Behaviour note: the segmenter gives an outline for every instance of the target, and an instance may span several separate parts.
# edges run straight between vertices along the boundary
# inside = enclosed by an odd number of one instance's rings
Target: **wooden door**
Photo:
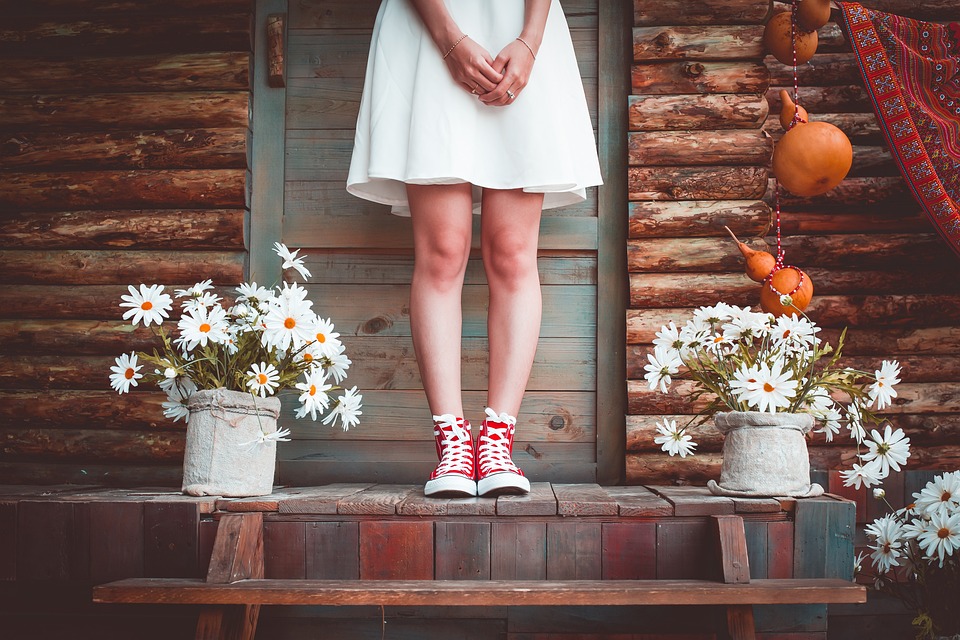
[[[272,102],[260,114],[254,99],[254,179],[251,264],[269,264],[266,252],[275,236],[291,247],[303,247],[312,276],[308,288],[318,313],[333,320],[353,362],[347,384],[358,386],[364,397],[361,425],[346,432],[309,421],[285,419],[285,425],[293,430],[293,440],[280,448],[280,482],[287,484],[354,481],[423,482],[435,462],[430,416],[419,378],[409,327],[408,298],[413,259],[410,220],[391,215],[386,207],[351,196],[344,190],[371,31],[378,4],[375,0],[297,0],[288,4],[286,39],[286,83],[281,114]],[[582,205],[545,212],[541,228],[539,265],[543,287],[544,309],[540,343],[524,403],[521,407],[514,458],[532,479],[559,482],[592,482],[598,478],[598,358],[610,360],[610,349],[598,349],[598,189],[591,189]],[[485,327],[487,291],[479,255],[477,218],[464,293],[463,385],[466,416],[478,425],[484,412],[487,364]],[[569,20],[593,121],[597,123],[598,85],[598,0],[570,0],[562,3]],[[282,208],[269,203],[280,201],[276,166],[273,180],[260,179],[263,214],[257,215],[257,138],[283,128]],[[623,436],[623,412],[613,409],[613,451]],[[603,471],[600,477],[618,477],[623,455],[611,458],[618,469]],[[269,0],[257,13],[276,11],[279,0]],[[271,142],[262,142],[267,154],[279,152]],[[623,332],[611,339],[623,351]],[[284,401],[288,410],[296,400],[292,396]],[[623,317],[619,309],[610,309],[612,316]],[[613,379],[624,380],[622,367]]]

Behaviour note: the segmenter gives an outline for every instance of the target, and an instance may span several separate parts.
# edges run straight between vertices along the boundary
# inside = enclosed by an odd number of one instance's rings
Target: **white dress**
[[[394,214],[409,215],[405,183],[444,184],[468,182],[474,185],[474,213],[479,213],[481,187],[545,193],[543,209],[570,205],[584,200],[586,187],[602,184],[594,136],[571,38],[559,0],[552,0],[540,48],[527,85],[513,103],[504,107],[486,106],[452,79],[439,51],[409,0],[383,0],[374,25],[347,184],[349,194],[391,206]],[[525,0],[444,0],[459,28],[494,57],[522,32]]]

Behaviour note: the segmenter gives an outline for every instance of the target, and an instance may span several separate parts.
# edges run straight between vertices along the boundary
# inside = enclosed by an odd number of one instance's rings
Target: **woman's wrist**
[[[529,48],[535,58],[539,52],[542,39],[542,32],[536,32],[525,30],[518,36],[517,40],[519,40]]]

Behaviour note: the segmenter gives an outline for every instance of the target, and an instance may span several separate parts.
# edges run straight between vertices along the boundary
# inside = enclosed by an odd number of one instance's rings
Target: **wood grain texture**
[[[524,495],[505,495],[497,497],[497,516],[550,516],[558,514],[558,501],[551,484],[544,482],[531,482],[531,491]]]
[[[763,196],[767,188],[768,169],[764,166],[713,166],[707,167],[662,166],[658,167],[629,167],[628,172],[628,182],[629,198],[633,200],[693,200],[712,199],[716,200],[757,199]]]
[[[728,61],[718,62],[680,61],[651,64],[636,64],[632,70],[632,92],[637,94],[656,95],[675,95],[679,94],[732,93],[755,94],[767,92],[769,85],[769,72],[763,63],[751,61]]]
[[[674,516],[674,508],[672,504],[649,489],[641,486],[606,487],[606,491],[617,503],[619,517],[647,517]]]
[[[616,501],[600,485],[568,484],[552,484],[557,500],[557,514],[564,516],[576,516],[615,515],[619,512]]]
[[[338,504],[338,513],[356,515],[387,515],[396,513],[399,505],[413,492],[421,491],[421,488],[405,485],[388,485],[378,484],[358,492],[343,497]]]
[[[359,555],[359,522],[307,522],[305,533],[305,575],[307,579],[350,580],[359,579],[360,564]]]
[[[143,505],[144,554],[143,563],[144,575],[155,577],[200,577],[198,544],[201,503],[194,501],[175,501],[165,496],[154,501],[145,501]]]
[[[90,580],[96,584],[129,577],[144,577],[144,504],[139,502],[98,502],[76,505],[76,509],[85,508],[88,512],[90,536]]]
[[[601,522],[585,522],[567,521],[567,522],[547,522],[547,580],[599,580],[602,575],[602,537]]]
[[[712,495],[705,487],[697,486],[655,486],[649,488],[660,495],[674,506],[674,515],[679,516],[729,515],[734,513],[735,509],[733,500],[729,497]]]
[[[360,521],[359,556],[361,580],[433,580],[435,576],[434,557],[434,523],[422,521],[405,522],[395,521]]]
[[[263,531],[264,577],[268,579],[306,579],[306,545],[305,540],[307,523],[301,522],[264,522]]]
[[[656,524],[652,522],[608,522],[602,524],[602,580],[636,580],[655,579],[657,562],[656,533]]]
[[[436,523],[434,529],[435,551],[435,580],[489,580],[491,576],[491,524],[486,522],[452,521],[441,521]]]
[[[706,166],[717,165],[764,165],[769,161],[773,150],[773,139],[761,130],[728,129],[712,131],[644,132],[631,132],[628,137],[628,163],[633,166],[668,165]]]
[[[768,204],[759,200],[740,200],[734,201],[712,200],[696,201],[638,201],[629,203],[628,234],[631,239],[659,237],[698,237],[719,237],[728,232],[723,227],[728,227],[740,237],[764,236],[771,225],[771,210]]]
[[[340,501],[371,487],[373,483],[335,483],[318,487],[305,487],[287,495],[279,500],[278,509],[279,513],[292,514],[337,514]]]
[[[634,21],[637,26],[645,25],[676,24],[685,25],[736,24],[758,24],[765,21],[773,1],[758,2],[753,0],[704,0],[700,2],[692,3],[681,0],[634,0]]]
[[[766,120],[770,110],[768,100],[761,94],[714,93],[699,95],[632,95],[628,97],[628,118],[630,131],[662,131],[736,129],[758,129]]]
[[[546,580],[547,563],[546,522],[512,522],[505,520],[498,520],[491,523],[490,577],[494,580]]]
[[[739,25],[719,26],[709,25],[687,26],[659,26],[635,27],[633,31],[633,61],[684,59],[707,60],[719,59],[723,60],[747,58],[762,58],[765,52],[762,42],[763,28],[759,25]]]

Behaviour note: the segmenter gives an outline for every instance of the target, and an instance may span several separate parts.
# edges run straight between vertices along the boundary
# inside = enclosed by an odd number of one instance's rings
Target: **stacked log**
[[[154,346],[154,334],[120,319],[119,299],[129,285],[160,283],[183,287],[208,277],[222,287],[243,281],[246,256],[244,242],[249,97],[251,5],[243,0],[145,0],[127,3],[102,0],[40,0],[28,3],[0,0],[0,51],[5,59],[0,71],[0,267],[5,275],[0,290],[0,394],[4,408],[0,430],[0,483],[36,482],[35,469],[43,467],[43,482],[123,483],[179,483],[184,423],[172,423],[161,416],[162,392],[141,388],[119,398],[109,387],[108,374],[115,355]]]
[[[644,180],[631,185],[629,244],[630,304],[627,333],[628,353],[627,479],[632,483],[699,483],[719,476],[721,437],[708,423],[693,430],[700,445],[694,459],[670,458],[652,442],[661,415],[683,424],[694,418],[699,406],[686,399],[682,383],[667,396],[649,390],[642,376],[655,332],[668,321],[684,322],[694,307],[722,302],[756,307],[758,287],[742,273],[740,257],[722,229],[726,224],[754,248],[774,250],[776,240],[769,223],[775,177],[770,174],[767,186],[729,202],[732,189],[748,193],[748,173],[767,169],[758,145],[781,137],[779,90],[793,87],[792,69],[763,54],[755,41],[769,9],[788,10],[789,4],[756,1],[724,3],[729,15],[710,2],[674,3],[636,0],[634,87],[655,95],[631,95],[631,166],[631,175]],[[834,345],[842,327],[849,327],[843,361],[870,372],[884,359],[898,359],[903,367],[901,394],[888,414],[892,424],[905,430],[914,444],[909,469],[954,469],[960,462],[958,339],[960,335],[960,287],[952,276],[957,260],[921,214],[883,141],[853,55],[836,22],[821,28],[818,54],[799,68],[800,100],[813,118],[840,126],[854,144],[854,163],[848,178],[826,195],[805,199],[781,191],[783,246],[788,262],[805,268],[817,287],[808,313]],[[810,439],[812,464],[839,491],[835,470],[849,467],[856,453],[849,437],[828,443],[820,436]],[[736,64],[741,74],[722,98],[704,81],[699,95],[665,97],[666,85],[657,80],[673,70],[679,95],[692,88],[682,69],[702,69],[712,79]],[[866,6],[923,19],[958,20],[960,11],[956,3],[874,0]],[[671,144],[647,150],[651,127]],[[660,155],[674,152],[676,160],[666,169]],[[731,143],[724,161],[721,140]],[[755,67],[761,60],[767,74],[759,74]],[[759,91],[760,98],[737,87]]]

